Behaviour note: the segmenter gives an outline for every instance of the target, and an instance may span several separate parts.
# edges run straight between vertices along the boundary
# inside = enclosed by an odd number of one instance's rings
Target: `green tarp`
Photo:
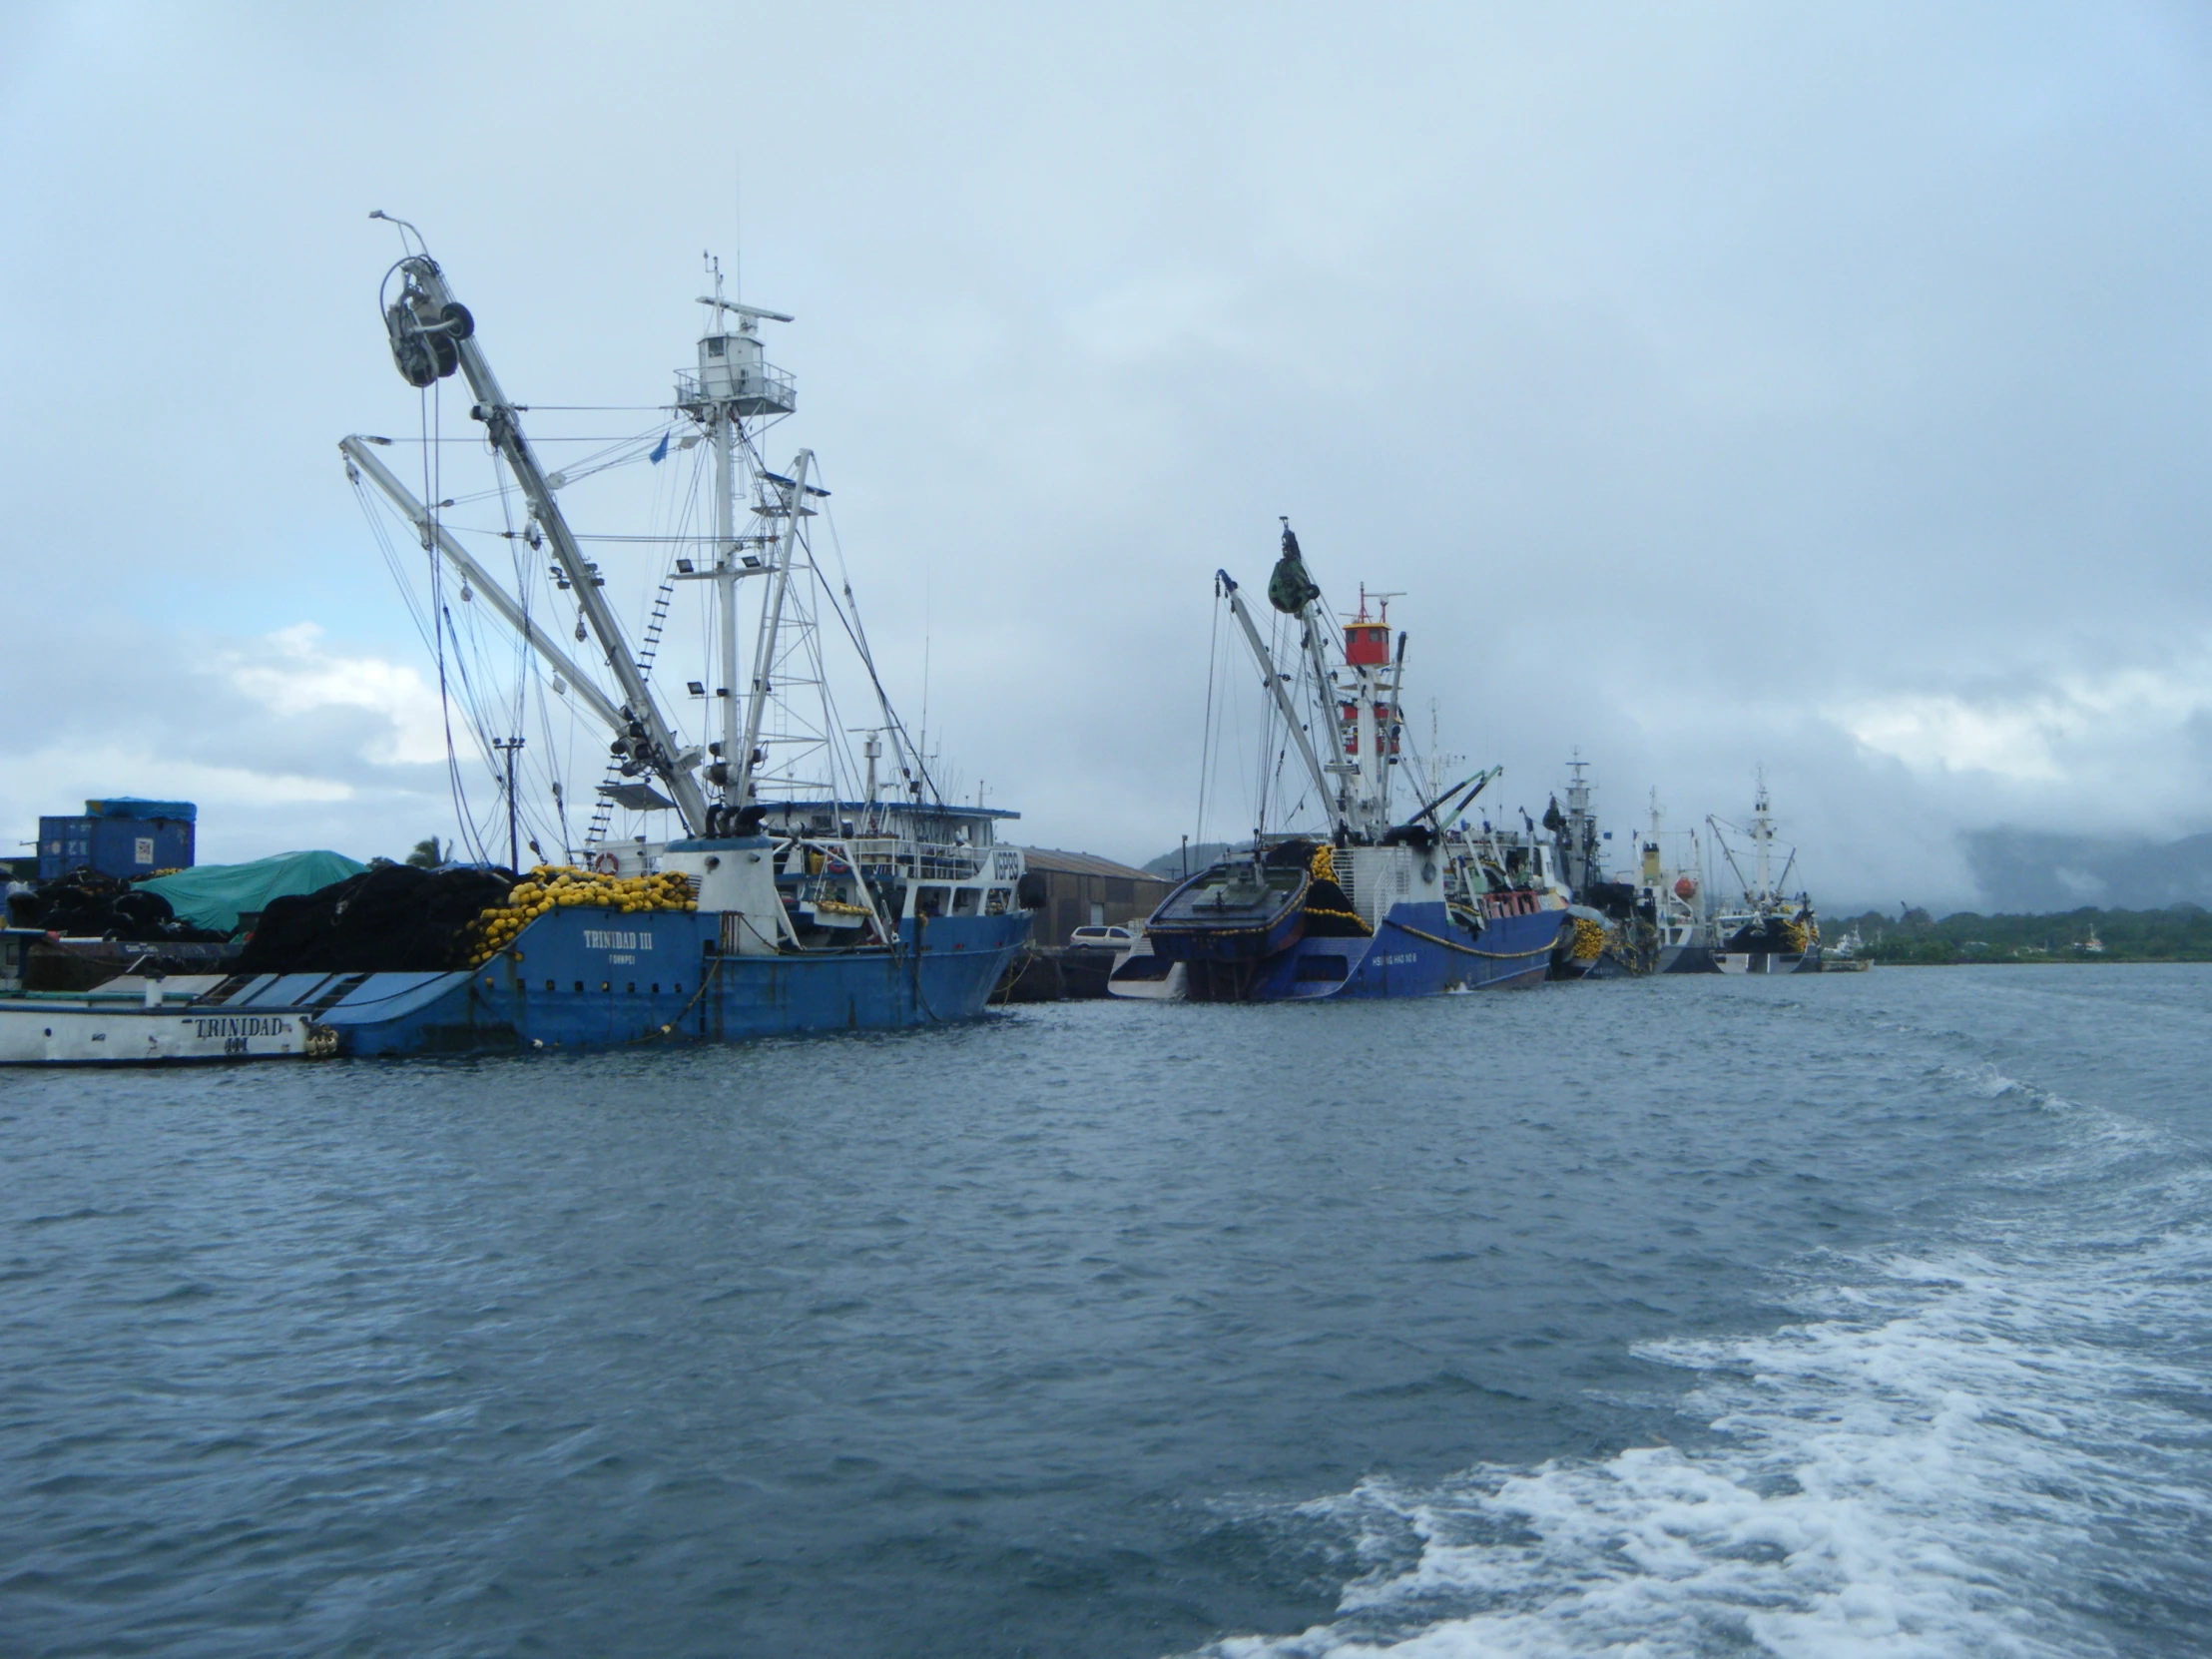
[[[135,883],[139,889],[160,893],[172,906],[177,916],[193,925],[227,933],[237,930],[242,913],[260,912],[276,897],[307,893],[361,872],[367,866],[331,850],[286,852],[244,864],[206,865]]]

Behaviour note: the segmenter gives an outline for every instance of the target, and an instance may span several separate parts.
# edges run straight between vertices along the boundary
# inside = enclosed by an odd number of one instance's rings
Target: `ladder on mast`
[[[612,801],[603,793],[598,796],[593,816],[584,838],[584,845],[587,851],[602,845],[611,827]],[[619,781],[619,770],[609,767],[601,788]]]
[[[649,682],[675,594],[675,579],[669,576],[660,583],[636,660],[641,679]],[[592,820],[587,830],[584,842],[586,848],[596,848],[603,844],[611,828],[613,804],[604,793],[598,795]],[[619,783],[621,775],[617,766],[610,764],[602,781],[603,787]]]
[[[674,577],[663,579],[656,596],[637,660],[641,677],[649,680],[675,592]]]

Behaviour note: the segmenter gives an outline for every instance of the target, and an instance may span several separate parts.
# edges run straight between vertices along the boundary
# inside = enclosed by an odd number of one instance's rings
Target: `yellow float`
[[[624,913],[697,910],[696,893],[689,878],[673,872],[620,876],[564,865],[538,865],[512,887],[505,904],[486,908],[467,928],[471,968],[479,967],[507,948],[531,921],[556,909],[577,907],[611,909]]]

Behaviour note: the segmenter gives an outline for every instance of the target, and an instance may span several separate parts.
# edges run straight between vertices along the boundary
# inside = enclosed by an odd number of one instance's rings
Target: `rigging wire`
[[[1209,763],[1214,743],[1214,710],[1217,674],[1218,651],[1226,605],[1218,572],[1215,582],[1216,605],[1212,606],[1204,718],[1202,728],[1199,789],[1195,839],[1204,844],[1207,806]]]
[[[423,442],[424,499],[429,525],[427,553],[430,562],[432,615],[436,630],[436,651],[441,719],[445,744],[447,778],[456,820],[466,846],[482,862],[481,844],[467,807],[452,730],[451,703],[445,647],[450,618],[443,600],[442,552],[436,544],[442,457],[431,441],[435,433],[441,430],[441,401],[434,383],[418,392],[418,416]]]
[[[440,655],[447,626],[452,628],[455,656],[441,688],[441,710],[452,691],[455,676],[463,683],[458,698],[463,707],[463,718],[482,747],[483,740],[481,709],[459,650],[463,631],[443,602],[442,567],[432,554],[433,599],[443,612],[442,619],[430,616],[398,552],[396,542],[385,516],[387,512],[397,517],[397,508],[369,495],[365,484],[357,478],[353,480],[356,497],[372,535],[426,653]],[[448,717],[447,734],[449,749],[453,748]]]
[[[932,802],[941,808],[946,804],[913,737],[908,733],[879,676],[852,591],[832,510],[827,497],[823,501],[823,520],[829,529],[838,563],[843,604],[839,605],[836,594],[828,594],[829,601],[855,650],[873,688],[885,725],[884,731],[893,739],[894,757],[903,772],[911,765],[910,776],[918,777]]]
[[[1221,776],[1231,752],[1242,754],[1245,746],[1244,721],[1246,717],[1246,698],[1230,696],[1231,688],[1239,682],[1233,649],[1224,659],[1222,665],[1222,700],[1219,706],[1220,725],[1209,772],[1209,799],[1213,810],[1218,811],[1223,789]],[[1265,685],[1262,681],[1262,697],[1266,699]],[[1242,830],[1231,830],[1232,837]]]
[[[1271,804],[1269,751],[1275,747],[1275,723],[1280,713],[1271,687],[1261,709],[1261,742],[1258,748],[1258,772],[1255,782],[1255,840],[1264,835]],[[1278,612],[1272,617],[1268,649],[1267,673],[1272,678],[1280,674],[1283,619]]]
[[[371,497],[366,485],[357,474],[352,478],[353,489],[383,559],[394,580],[426,654],[434,649],[428,619],[385,521],[384,511],[396,512],[396,508],[378,506],[378,498]]]
[[[494,460],[493,469],[514,578],[515,600],[523,615],[523,627],[511,631],[514,694],[512,716],[504,735],[520,741],[527,725],[529,692],[536,680],[528,638],[532,624],[532,602],[536,584],[526,579],[522,550],[527,544],[514,534],[512,503],[507,480]],[[529,762],[502,774],[501,783],[510,813],[517,824],[529,829],[518,797],[520,784],[527,776]],[[550,774],[552,759],[549,752],[544,758]],[[528,837],[533,844],[538,840],[533,832]]]
[[[442,434],[442,404],[433,385],[417,402],[430,568],[427,594],[418,594],[389,527],[356,477],[356,493],[419,636],[435,657],[448,786],[460,836],[470,855],[489,864],[491,837],[476,816],[454,726],[456,713],[499,792],[504,789],[504,768],[494,741],[532,726],[531,691],[537,689],[535,728],[543,746],[522,767],[546,780],[552,815],[509,803],[535,847],[538,830],[557,824],[564,852],[573,844],[561,757],[572,759],[582,715],[573,700],[567,706],[568,744],[557,743],[545,681],[550,672],[527,643],[531,624],[552,595],[551,580],[526,529],[518,530],[510,480],[494,455],[492,487],[466,496],[472,504],[498,499],[501,525],[452,526],[443,520],[443,445],[450,441]],[[811,784],[809,756],[818,755],[832,800],[859,790],[859,765],[842,731],[839,700],[827,662],[822,610],[826,604],[861,661],[910,804],[946,806],[942,783],[890,700],[868,642],[833,517],[824,508],[837,570],[834,577],[817,557],[810,526],[794,525],[794,569],[787,573],[787,608],[772,661],[757,669],[776,706],[763,745],[782,748],[788,759],[765,778],[787,789]],[[479,608],[452,609],[440,535],[497,537],[506,542],[523,626],[508,642],[493,642]],[[667,492],[655,506],[663,534],[587,534],[580,539],[661,547],[672,567],[678,550],[718,540],[700,521],[702,472],[712,453],[703,449],[688,468],[669,468]],[[612,443],[567,471],[563,481],[646,460],[668,435],[660,426]],[[820,701],[821,723],[789,696],[775,693],[812,685]],[[753,474],[765,472],[752,432],[737,428]],[[701,614],[701,638],[711,660],[719,632],[714,616]],[[655,635],[645,673],[652,675],[666,633]],[[597,817],[587,846],[605,833]],[[773,590],[764,582],[763,619]],[[665,405],[621,406],[665,412]],[[473,598],[464,576],[461,598]]]

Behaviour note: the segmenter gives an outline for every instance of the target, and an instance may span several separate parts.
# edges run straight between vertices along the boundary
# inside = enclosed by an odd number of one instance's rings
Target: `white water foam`
[[[1641,1353],[1701,1374],[1689,1403],[1714,1431],[1694,1447],[1638,1447],[1601,1462],[1479,1468],[1427,1491],[1376,1481],[1301,1509],[1309,1523],[1352,1531],[1374,1568],[1346,1589],[1335,1621],[1288,1638],[1234,1637],[1204,1651],[1221,1659],[1487,1659],[1492,1656],[1776,1654],[1795,1659],[1877,1655],[1897,1659],[2200,1651],[2190,1620],[2212,1618],[2212,1360],[2203,1333],[2212,1299],[2212,1183],[2196,1158],[2157,1157],[2158,1132],[1990,1073],[1954,1079],[1987,1098],[2013,1093],[2064,1117],[2063,1153],[2017,1180],[2037,1188],[2035,1203],[1984,1216],[1942,1256],[1859,1259],[1804,1290],[1805,1321],[1762,1336],[1655,1344]]]

